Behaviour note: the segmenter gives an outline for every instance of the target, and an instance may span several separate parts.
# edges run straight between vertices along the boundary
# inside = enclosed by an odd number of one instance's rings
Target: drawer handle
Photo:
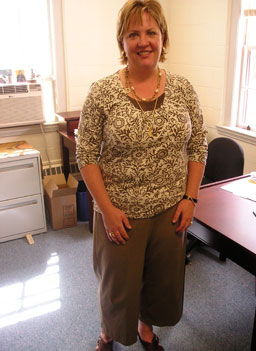
[[[30,168],[33,168],[33,163],[27,163],[29,164],[13,165],[15,166],[4,167],[0,168],[0,172],[6,172],[18,170]]]
[[[27,206],[34,205],[38,203],[38,201],[36,200],[31,200],[29,201],[23,202],[15,204],[3,206],[0,206],[0,211],[3,211],[17,208]]]

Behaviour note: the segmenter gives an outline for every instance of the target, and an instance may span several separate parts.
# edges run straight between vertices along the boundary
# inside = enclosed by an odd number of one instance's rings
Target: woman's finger
[[[108,236],[110,240],[110,241],[114,242],[119,245],[121,244],[119,243],[124,244],[126,243],[126,241],[122,236],[118,231],[111,231],[107,232]]]

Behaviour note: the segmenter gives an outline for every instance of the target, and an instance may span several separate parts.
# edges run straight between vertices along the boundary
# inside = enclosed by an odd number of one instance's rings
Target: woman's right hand
[[[128,233],[127,235],[126,229],[131,229],[131,226],[127,217],[124,212],[112,205],[109,208],[103,212],[103,220],[107,236],[108,236],[109,240],[114,242],[118,245],[122,244],[124,245],[129,238]]]
[[[98,164],[89,164],[79,169],[83,178],[87,188],[96,202],[98,206],[102,213],[104,225],[109,240],[115,242],[117,245],[124,244],[129,238],[127,234],[126,229],[131,229],[131,226],[127,217],[124,212],[117,208],[112,204],[110,200],[104,184],[100,168]]]

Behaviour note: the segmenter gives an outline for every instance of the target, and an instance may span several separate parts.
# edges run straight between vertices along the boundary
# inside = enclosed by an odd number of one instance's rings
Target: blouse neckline
[[[121,81],[119,71],[117,71],[116,74],[119,84],[120,87],[122,91],[129,100],[133,105],[135,108],[140,109],[138,103],[135,98],[130,97],[125,91],[125,89]],[[151,101],[139,101],[139,103],[144,111],[153,111],[153,110],[155,107],[155,103],[156,99],[155,99]],[[157,109],[163,104],[165,96],[165,90],[158,98],[156,109]],[[166,82],[167,80],[167,73],[165,70],[166,74]]]

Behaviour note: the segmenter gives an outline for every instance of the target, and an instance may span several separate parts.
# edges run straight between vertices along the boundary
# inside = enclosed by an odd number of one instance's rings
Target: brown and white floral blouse
[[[162,212],[177,203],[185,193],[187,173],[187,160],[206,163],[207,152],[206,131],[204,127],[202,114],[197,95],[188,80],[180,76],[166,72],[166,84],[164,94],[160,97],[153,117],[152,110],[155,102],[143,103],[144,114],[134,101],[128,97],[122,85],[118,71],[116,73],[100,80],[93,84],[83,106],[78,131],[77,150],[76,154],[79,168],[91,164],[98,164],[101,170],[105,186],[113,204],[125,212],[129,218],[147,218]],[[149,130],[153,131],[151,136]],[[97,203],[95,207],[97,211]]]

